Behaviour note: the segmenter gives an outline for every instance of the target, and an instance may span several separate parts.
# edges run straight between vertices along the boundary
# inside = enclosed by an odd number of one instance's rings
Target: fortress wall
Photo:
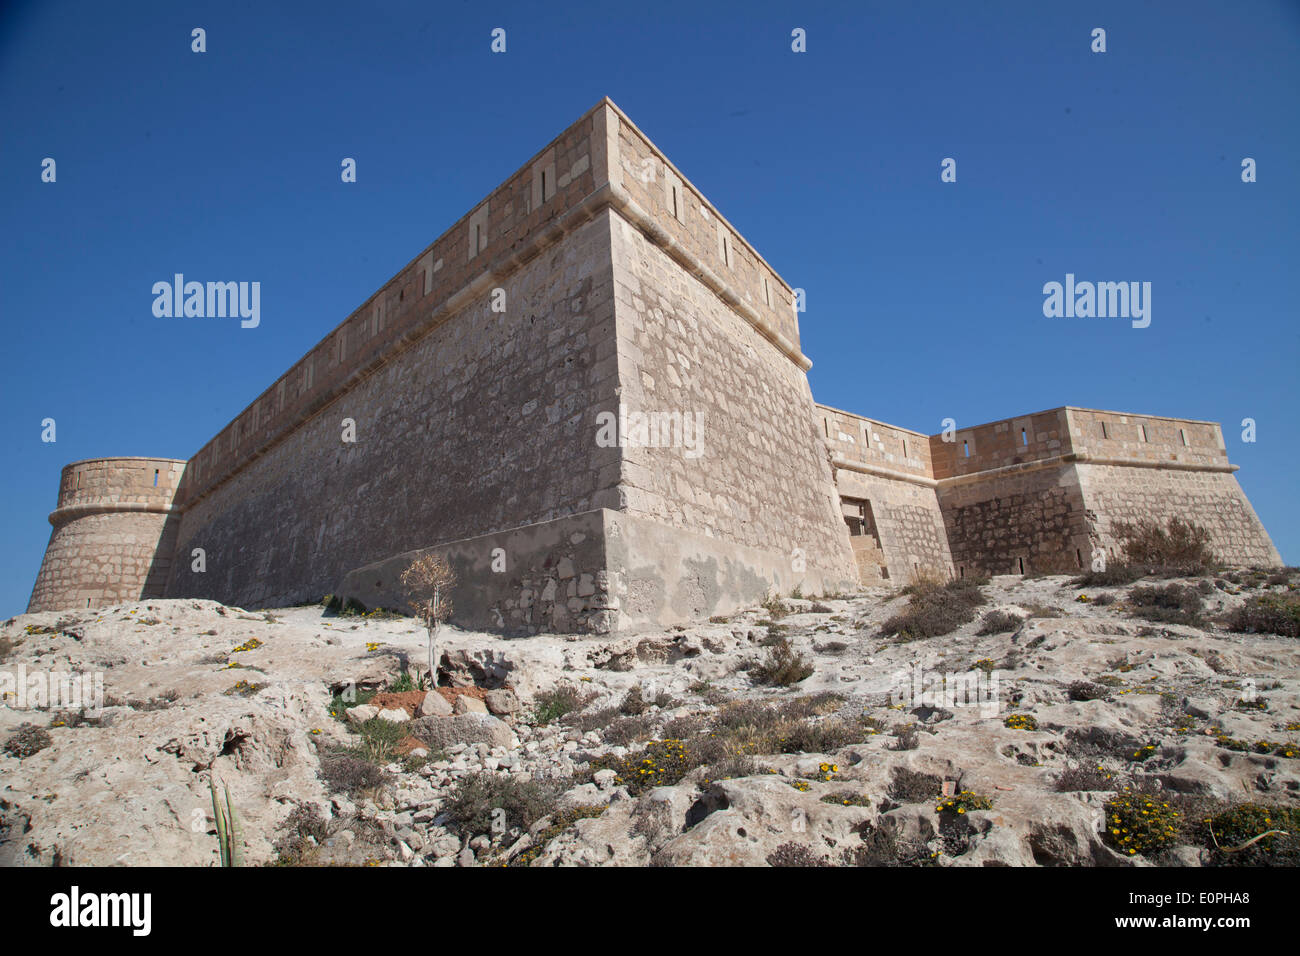
[[[861,502],[866,502],[871,527],[850,538],[864,584],[909,583],[920,571],[946,578],[955,573],[933,479],[929,437],[920,433],[885,424],[823,405],[817,405],[815,423],[831,456],[838,493],[843,501],[843,514],[862,510]]]
[[[816,419],[824,441],[831,452],[833,460],[853,465],[863,465],[875,470],[929,479],[933,478],[932,456],[929,437],[921,433],[882,423],[818,403],[816,407]]]
[[[176,531],[172,503],[185,463],[173,459],[128,458],[86,459],[63,468],[56,510],[49,516],[53,528],[28,607],[28,612],[107,605],[163,595]]]
[[[942,433],[930,437],[934,479],[940,480],[1055,458],[1070,452],[1070,430],[1065,408],[1051,410],[956,430],[952,441],[945,441]]]
[[[887,478],[839,467],[836,472],[836,484],[841,497],[869,501],[878,543],[874,548],[871,534],[851,537],[864,583],[909,584],[919,572],[946,578],[954,573],[943,516],[934,486]]]
[[[630,411],[671,411],[703,416],[701,455],[690,458],[682,447],[624,449],[620,511],[689,532],[808,566],[804,590],[837,589],[857,576],[822,442],[814,427],[812,397],[804,370],[718,296],[622,216],[615,216],[613,235],[621,401]]]
[[[1097,542],[1113,559],[1121,557],[1123,551],[1114,536],[1115,523],[1151,519],[1162,523],[1175,516],[1204,527],[1210,534],[1210,547],[1219,561],[1231,565],[1278,567],[1284,562],[1230,470],[1198,470],[1081,463],[1077,467],[1086,504],[1097,517],[1094,530]]]
[[[508,311],[492,313],[490,290],[483,290],[446,321],[336,399],[250,465],[185,509],[179,534],[180,554],[168,596],[200,596],[245,606],[265,606],[315,600],[337,588],[347,572],[400,553],[592,510],[617,502],[618,448],[598,448],[593,439],[595,411],[616,405],[617,368],[609,213],[604,211],[497,282],[506,291]],[[195,546],[207,549],[207,573],[192,573],[187,556]],[[356,420],[356,444],[341,442],[343,418]],[[510,570],[519,556],[507,556]]]
[[[1120,460],[1151,464],[1173,463],[1227,468],[1229,463],[1220,427],[1216,423],[1073,408],[1067,408],[1072,449],[1077,454],[1093,459]]]
[[[507,274],[542,247],[557,241],[563,233],[554,220],[558,213],[578,207],[604,178],[608,152],[603,126],[606,108],[603,102],[566,130],[392,278],[265,391],[193,457],[177,501],[186,508],[290,433],[433,325],[460,311],[467,289],[477,283],[476,293],[495,286],[494,275]]]
[[[1047,464],[940,483],[937,497],[943,513],[952,560],[959,576],[1038,572],[1061,573],[1073,571],[1083,566],[1090,552],[1090,523],[1076,467],[1068,464]]]
[[[617,181],[629,198],[654,221],[658,245],[682,250],[710,274],[709,278],[723,286],[722,297],[753,313],[755,317],[796,352],[800,343],[792,290],[711,204],[621,111],[610,121],[617,124],[617,162],[612,164],[610,178]]]

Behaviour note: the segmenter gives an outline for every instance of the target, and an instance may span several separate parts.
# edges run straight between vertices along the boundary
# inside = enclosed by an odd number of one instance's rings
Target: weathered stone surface
[[[417,711],[417,717],[425,717],[448,716],[452,714],[453,710],[452,705],[448,703],[444,696],[436,691],[429,691],[425,696]]]
[[[453,709],[455,714],[488,714],[488,708],[484,702],[474,697],[466,695],[458,695]]]
[[[489,712],[496,715],[506,715],[514,713],[520,710],[522,705],[512,690],[495,690],[488,692],[485,696],[485,702]]]
[[[511,732],[509,726],[498,719],[487,714],[467,713],[448,717],[430,717],[415,719],[409,726],[410,734],[435,749],[444,749],[455,744],[484,743],[494,747],[510,746]]]

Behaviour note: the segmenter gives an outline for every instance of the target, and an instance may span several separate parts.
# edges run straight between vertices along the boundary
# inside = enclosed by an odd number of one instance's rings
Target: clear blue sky
[[[1290,2],[992,2],[795,4],[394,2],[46,2],[0,6],[0,311],[7,348],[2,388],[6,545],[0,555],[0,615],[24,610],[47,539],[62,465],[107,454],[187,458],[382,283],[604,94],[615,100],[790,283],[809,293],[801,327],[817,400],[924,432],[1068,404],[1220,421],[1241,482],[1288,563],[1300,563],[1300,519],[1296,507],[1300,174],[1300,4]],[[1137,330],[1121,319],[1044,319],[1042,286],[1070,272],[1082,279],[1152,282],[1152,326]],[[151,285],[172,275],[262,282],[261,323],[153,317]],[[342,157],[358,159],[358,183],[340,183]],[[191,28],[206,28],[208,53],[191,53]],[[492,28],[507,29],[507,53],[489,52]],[[806,28],[808,53],[790,52],[792,28]],[[940,183],[942,158],[956,158],[958,182]],[[1257,160],[1258,183],[1241,182],[1241,158]],[[1107,29],[1107,53],[1090,52],[1092,28]],[[43,418],[57,419],[57,444],[40,442]],[[42,158],[57,160],[57,183],[40,182]],[[1258,442],[1241,442],[1242,418],[1257,420]]]

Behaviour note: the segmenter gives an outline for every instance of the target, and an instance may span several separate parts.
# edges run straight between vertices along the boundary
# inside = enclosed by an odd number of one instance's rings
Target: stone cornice
[[[928,488],[949,488],[1071,464],[1082,464],[1230,474],[1240,470],[1238,465],[1215,465],[1168,461],[1144,461],[1110,458],[1074,453],[1044,459],[938,479],[902,472],[880,466],[850,460],[839,454],[832,453],[831,463],[838,468],[888,479],[904,481]]]

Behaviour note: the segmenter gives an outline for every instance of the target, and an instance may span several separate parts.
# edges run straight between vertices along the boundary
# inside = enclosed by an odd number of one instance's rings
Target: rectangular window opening
[[[970,456],[970,452],[969,445],[968,441],[964,440],[963,445],[964,457],[969,458]]]
[[[1148,442],[1149,440],[1147,433],[1146,426],[1141,424],[1140,429],[1143,442]]]
[[[1080,549],[1076,548],[1076,564],[1080,569],[1083,565],[1081,553]]]
[[[1023,558],[1018,558],[1019,573],[1022,575],[1024,574],[1024,562]]]
[[[1022,428],[1022,445],[1027,447],[1028,443],[1027,432],[1025,428]]]
[[[907,446],[906,439],[902,439],[902,455],[905,460],[907,457]]]
[[[1179,431],[1182,445],[1187,446],[1188,444],[1185,429],[1180,428]]]
[[[1104,421],[1100,423],[1101,427],[1101,431],[1103,439],[1109,439],[1108,430],[1106,423]]]
[[[155,468],[153,484],[155,488],[158,486],[159,478],[159,470]]]

